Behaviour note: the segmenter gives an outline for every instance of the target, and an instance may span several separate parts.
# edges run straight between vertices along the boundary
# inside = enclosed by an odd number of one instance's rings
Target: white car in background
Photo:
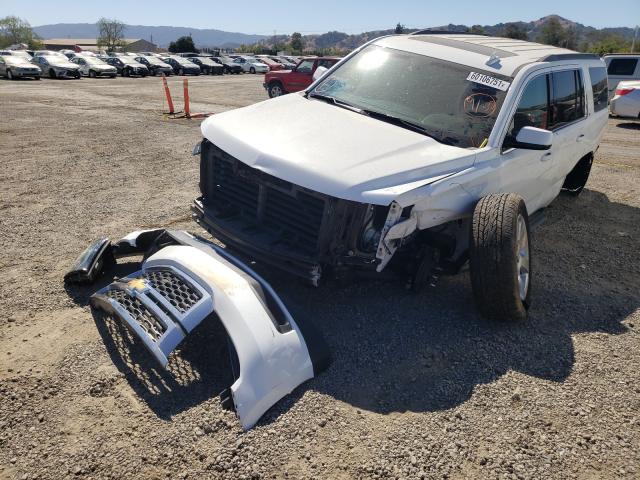
[[[614,95],[619,82],[623,81],[640,80],[640,54],[611,54],[609,55],[605,55],[603,58],[607,66],[609,99],[611,99]]]
[[[253,57],[247,56],[240,56],[234,60],[234,64],[235,63],[241,66],[242,70],[246,73],[253,73],[251,74],[260,73],[266,73],[269,71],[269,67],[265,64],[261,62],[257,59]]]
[[[39,66],[42,71],[43,75],[48,75],[51,79],[60,78],[73,78],[78,79],[81,77],[78,65],[73,63],[65,56],[61,54],[55,55],[38,55],[34,56],[31,62]]]
[[[611,114],[620,117],[640,119],[640,80],[636,81],[622,81],[617,84],[613,98],[611,99],[609,109]]]
[[[106,77],[115,78],[117,75],[117,70],[116,68],[97,58],[93,57],[76,55],[70,61],[78,65],[80,73],[84,76],[87,76],[92,78],[101,77]]]

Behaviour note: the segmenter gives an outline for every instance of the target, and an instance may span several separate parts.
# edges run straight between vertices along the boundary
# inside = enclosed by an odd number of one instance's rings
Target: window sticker
[[[468,82],[469,81],[487,86],[498,89],[502,91],[507,91],[510,85],[510,83],[485,74],[475,72],[471,72],[467,78]]]

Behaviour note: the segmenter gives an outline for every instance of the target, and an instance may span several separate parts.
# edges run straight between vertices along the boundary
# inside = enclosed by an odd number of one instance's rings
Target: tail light
[[[634,88],[622,88],[620,89],[616,89],[615,94],[619,96],[623,96],[630,93],[636,89]]]

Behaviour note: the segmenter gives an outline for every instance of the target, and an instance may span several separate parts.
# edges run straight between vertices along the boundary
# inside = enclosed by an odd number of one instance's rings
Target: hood
[[[475,151],[444,145],[421,134],[317,100],[307,99],[298,93],[280,97],[210,117],[203,122],[201,127],[204,137],[235,158],[252,167],[279,178],[321,193],[349,200],[386,205],[400,194],[474,165]]]
[[[60,58],[47,58],[49,65],[57,67],[61,67],[65,68],[76,69],[80,67],[76,64],[64,59]]]

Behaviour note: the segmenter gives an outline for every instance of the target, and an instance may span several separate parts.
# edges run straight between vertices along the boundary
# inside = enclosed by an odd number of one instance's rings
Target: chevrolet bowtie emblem
[[[127,284],[130,288],[136,290],[141,291],[145,290],[146,286],[146,284],[145,280],[141,278],[130,280]]]

